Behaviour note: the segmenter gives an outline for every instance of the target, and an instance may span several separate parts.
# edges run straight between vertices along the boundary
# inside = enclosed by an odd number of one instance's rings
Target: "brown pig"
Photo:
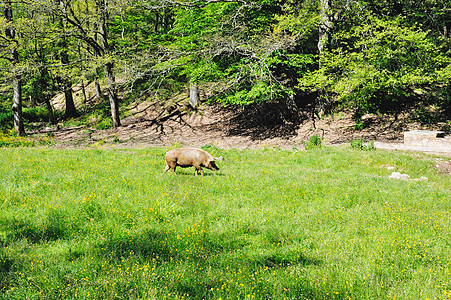
[[[213,171],[219,170],[215,163],[216,160],[223,160],[222,156],[218,158],[214,157],[207,152],[201,149],[193,148],[178,148],[168,151],[165,156],[165,160],[167,164],[163,173],[164,174],[170,169],[175,174],[175,170],[177,166],[184,168],[193,166],[196,170],[195,169],[195,174],[197,177],[199,170],[201,175],[203,175],[202,166]]]

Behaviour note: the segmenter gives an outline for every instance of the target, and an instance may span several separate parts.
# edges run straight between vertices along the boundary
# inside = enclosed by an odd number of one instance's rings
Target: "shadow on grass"
[[[120,260],[124,258],[139,257],[146,260],[158,257],[158,261],[163,262],[171,261],[198,260],[201,264],[212,255],[216,255],[225,251],[232,251],[245,246],[245,243],[236,239],[232,239],[222,244],[208,241],[206,237],[198,236],[194,237],[188,241],[182,238],[177,233],[169,233],[164,230],[154,229],[147,229],[145,231],[132,235],[115,232],[109,235],[107,239],[95,246],[95,250],[100,257],[107,257],[111,260]],[[218,236],[217,239],[222,239]]]
[[[244,249],[249,249],[249,243],[240,237],[227,234],[203,234],[195,235],[189,238],[182,238],[175,233],[156,229],[148,229],[142,232],[134,234],[112,233],[106,240],[95,245],[94,251],[98,257],[106,258],[114,263],[129,259],[133,261],[152,261],[156,266],[164,269],[183,268],[182,276],[176,279],[170,279],[172,289],[181,295],[189,294],[194,299],[199,299],[213,297],[212,291],[218,291],[224,283],[224,278],[232,278],[240,272],[248,275],[246,284],[250,286],[256,284],[253,278],[256,273],[265,278],[259,284],[269,288],[264,290],[269,290],[274,295],[279,287],[274,283],[267,283],[266,278],[271,278],[271,270],[283,273],[293,266],[300,267],[311,265],[320,265],[322,261],[302,255],[299,251],[287,252],[277,248],[269,253],[249,253]],[[290,282],[286,283],[286,288],[292,296],[306,295],[312,298],[325,298],[322,292],[318,292],[306,282],[291,277]],[[237,290],[232,292],[236,295],[240,294],[239,287],[234,286]],[[264,297],[272,297],[264,293]]]
[[[154,258],[158,258],[165,261],[170,259],[173,249],[171,249],[171,244],[169,241],[173,238],[163,231],[149,229],[142,233],[130,236],[131,235],[123,235],[119,233],[111,233],[104,242],[98,244],[95,248],[95,250],[100,257],[107,257],[111,260],[119,260],[126,258],[137,256],[145,259]]]
[[[17,268],[17,267],[20,263],[21,262],[8,256],[8,254],[4,251],[0,250],[0,297],[1,299],[2,292],[11,286],[11,278],[10,274],[15,272]]]
[[[45,215],[42,220],[32,220],[26,217],[0,218],[0,228],[5,228],[8,233],[5,240],[2,242],[6,245],[16,240],[25,239],[31,243],[39,243],[68,238],[74,230],[75,226],[72,222],[68,222],[68,217],[65,212],[57,210],[52,210]]]
[[[177,172],[177,176],[197,176],[193,173],[195,172],[185,172],[181,171],[183,172]],[[225,174],[221,173],[204,172],[204,175],[202,176],[225,176]],[[202,175],[197,175],[200,176]],[[174,175],[173,173],[172,175]]]

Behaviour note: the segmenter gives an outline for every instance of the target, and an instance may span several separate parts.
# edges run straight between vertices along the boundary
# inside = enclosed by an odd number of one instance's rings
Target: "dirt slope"
[[[364,116],[363,120],[358,131],[350,113],[342,112],[320,119],[314,119],[310,116],[299,116],[304,120],[297,124],[286,122],[275,117],[279,112],[270,109],[260,110],[256,108],[225,108],[219,105],[205,106],[195,112],[186,112],[180,105],[171,110],[157,109],[146,101],[129,110],[126,117],[122,119],[122,127],[117,129],[97,130],[94,126],[76,127],[66,127],[62,126],[42,129],[32,133],[39,135],[52,135],[58,147],[73,147],[86,146],[100,142],[126,147],[166,146],[175,143],[185,146],[199,147],[208,144],[223,148],[246,148],[279,147],[283,149],[302,148],[302,142],[308,140],[311,136],[316,134],[322,137],[325,144],[338,144],[347,143],[352,140],[362,138],[383,143],[401,143],[404,131],[422,128],[417,124],[406,123],[407,116],[400,116],[396,121],[388,119],[384,120],[375,116]]]
[[[39,135],[44,134],[53,136],[57,146],[62,147],[86,146],[99,142],[124,147],[164,146],[176,143],[181,145],[198,147],[208,144],[223,148],[244,148],[279,147],[285,149],[302,148],[302,142],[308,140],[311,136],[316,134],[322,137],[325,144],[336,144],[347,143],[354,139],[364,138],[382,143],[381,147],[387,143],[402,142],[404,131],[416,129],[440,129],[444,124],[438,124],[433,128],[426,128],[418,124],[412,124],[409,120],[409,114],[400,115],[397,119],[389,118],[384,119],[374,116],[364,116],[361,123],[356,125],[351,117],[351,113],[344,111],[322,119],[314,118],[310,112],[302,112],[296,119],[302,120],[295,125],[282,119],[277,105],[268,103],[258,106],[249,106],[245,108],[233,107],[224,108],[220,105],[204,105],[195,112],[186,112],[183,107],[187,101],[185,93],[181,93],[172,99],[173,103],[163,107],[156,101],[152,103],[145,101],[131,105],[124,113],[128,116],[122,119],[122,127],[112,130],[97,130],[94,126],[76,127],[64,127],[40,129],[32,133]],[[89,99],[87,103],[83,103],[81,86],[74,86],[74,100],[78,109],[88,109],[95,104],[95,88],[92,81],[86,88],[86,93]],[[64,110],[64,96],[61,94],[52,99],[52,105],[57,110]]]

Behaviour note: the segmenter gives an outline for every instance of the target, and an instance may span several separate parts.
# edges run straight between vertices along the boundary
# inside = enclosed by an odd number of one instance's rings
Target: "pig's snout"
[[[216,163],[213,161],[211,161],[209,165],[209,169],[217,171],[218,169],[219,171],[219,167],[217,167]]]

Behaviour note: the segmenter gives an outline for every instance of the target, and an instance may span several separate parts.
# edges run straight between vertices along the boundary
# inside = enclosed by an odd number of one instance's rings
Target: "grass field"
[[[439,174],[433,167],[436,158],[423,155],[353,150],[349,147],[324,147],[298,152],[274,149],[254,150],[223,150],[214,148],[206,149],[216,156],[222,155],[227,160],[218,164],[221,170],[215,173],[205,170],[206,176],[194,176],[194,169],[178,169],[179,175],[163,174],[165,148],[122,150],[107,149],[61,150],[49,148],[0,148],[0,299],[362,299],[451,299],[451,176]],[[413,178],[428,177],[427,181],[401,181],[387,178],[394,170],[406,173]]]

